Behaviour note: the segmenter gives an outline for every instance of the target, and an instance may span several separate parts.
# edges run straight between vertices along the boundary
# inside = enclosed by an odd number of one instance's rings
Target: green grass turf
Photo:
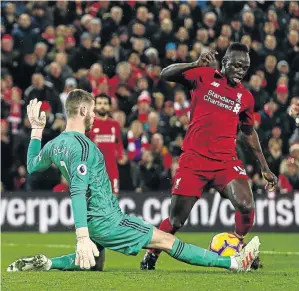
[[[299,291],[299,234],[258,234],[262,243],[260,251],[273,251],[281,253],[275,255],[261,254],[264,269],[244,274],[231,273],[225,270],[213,268],[196,267],[181,263],[164,254],[160,258],[156,271],[139,271],[139,263],[144,253],[143,251],[136,257],[128,257],[108,250],[106,257],[105,272],[65,272],[59,271],[41,272],[7,273],[6,269],[9,263],[21,257],[42,253],[51,257],[73,252],[74,234],[70,233],[55,233],[47,234],[25,233],[2,233],[2,258],[1,262],[2,280],[2,290],[16,291],[20,290],[29,291],[91,291],[95,290],[100,291],[136,291],[168,291],[221,290],[241,290],[270,291],[278,290],[293,291]],[[213,233],[179,233],[178,236],[183,240],[206,248]],[[280,254],[285,252],[297,252],[296,255]]]

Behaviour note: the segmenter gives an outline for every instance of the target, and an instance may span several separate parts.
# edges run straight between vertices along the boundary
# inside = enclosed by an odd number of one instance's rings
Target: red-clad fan
[[[109,178],[111,182],[113,193],[117,195],[119,191],[119,177],[117,161],[120,163],[124,162],[123,155],[123,145],[121,135],[121,131],[119,123],[108,116],[112,105],[111,98],[107,95],[103,93],[95,96],[95,102],[96,118],[93,124],[92,129],[86,135],[97,145],[99,149],[102,153],[104,157],[107,171]]]

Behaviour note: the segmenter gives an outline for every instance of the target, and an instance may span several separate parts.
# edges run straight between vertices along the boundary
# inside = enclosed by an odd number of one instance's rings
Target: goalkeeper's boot
[[[52,263],[50,259],[49,259],[44,255],[40,254],[33,257],[19,259],[14,262],[8,266],[7,271],[8,272],[33,271],[48,271],[51,267]]]
[[[147,251],[141,263],[140,264],[140,269],[143,270],[155,270],[155,266],[157,259],[158,261],[159,256],[151,252]]]
[[[258,258],[260,242],[258,237],[256,236],[248,243],[247,243],[245,247],[238,253],[232,257],[233,260],[233,257],[236,261],[238,265],[236,271],[241,272],[247,272],[251,270],[252,263]]]

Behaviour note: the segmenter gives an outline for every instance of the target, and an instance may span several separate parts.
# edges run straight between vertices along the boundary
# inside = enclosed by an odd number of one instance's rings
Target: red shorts
[[[119,192],[119,176],[118,167],[116,163],[116,162],[114,163],[109,163],[109,167],[107,164],[106,167],[107,173],[109,177],[109,179],[111,183],[112,191],[114,194],[118,194]]]
[[[204,187],[208,185],[221,193],[228,183],[237,178],[248,180],[248,177],[244,168],[242,161],[238,160],[222,161],[217,161],[203,156],[190,153],[184,153],[180,156],[179,165],[173,180],[172,194],[201,197]]]

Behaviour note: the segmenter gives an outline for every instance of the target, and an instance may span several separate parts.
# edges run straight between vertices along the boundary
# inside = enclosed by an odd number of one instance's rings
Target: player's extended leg
[[[56,269],[66,271],[77,271],[81,270],[79,265],[75,265],[75,260],[76,254],[74,253],[72,254],[71,254],[59,257],[51,258],[50,260],[52,264],[51,265],[50,269]],[[92,270],[90,271],[102,271],[104,270],[105,258],[105,250],[103,249],[100,253],[99,257],[95,257],[96,265],[90,269]]]
[[[192,196],[185,196],[173,194],[172,196],[170,208],[170,216],[161,222],[159,229],[167,233],[174,234],[183,226],[189,215],[194,205],[198,199],[198,197]],[[156,262],[161,252],[161,249],[149,249],[146,253],[139,267],[144,270],[146,269],[150,270],[154,270]]]
[[[188,243],[184,243],[174,236],[168,233],[163,232],[157,229],[154,229],[152,239],[148,246],[148,247],[160,249],[168,253],[172,257],[180,261],[193,265],[211,267],[216,267],[230,269],[240,271],[249,271],[253,260],[257,258],[259,251],[259,245],[260,245],[258,237],[254,237],[245,247],[241,252],[241,253],[231,257],[227,257],[221,256],[215,253]]]
[[[7,269],[8,272],[29,271],[47,271],[55,269],[65,271],[81,271],[80,266],[75,265],[75,260],[76,254],[72,253],[64,256],[52,258],[48,258],[44,255],[37,255],[33,257],[27,258],[23,258],[16,261],[9,265]],[[105,249],[101,249],[99,257],[95,258],[96,264],[90,271],[104,271],[105,255]]]
[[[232,203],[236,210],[235,217],[235,233],[241,240],[246,235],[252,226],[254,221],[254,201],[252,192],[249,183],[246,179],[237,178],[228,183],[224,189],[221,193],[222,196],[229,199]]]

